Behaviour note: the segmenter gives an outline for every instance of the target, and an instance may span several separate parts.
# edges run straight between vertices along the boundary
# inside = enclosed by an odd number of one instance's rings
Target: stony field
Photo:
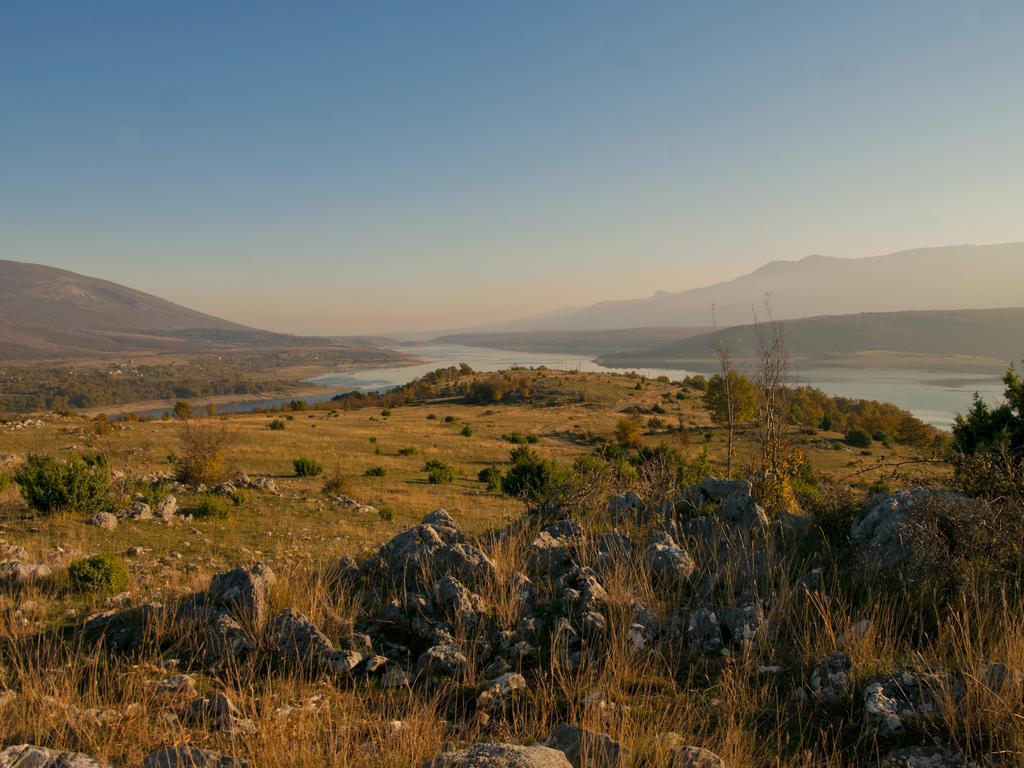
[[[101,422],[58,416],[0,424],[0,471],[9,474],[31,454],[103,453],[121,503],[107,512],[34,514],[12,484],[1,491],[0,726],[0,766],[427,766],[497,768],[876,765],[929,767],[1022,764],[1024,627],[1001,547],[1021,531],[996,525],[984,506],[942,490],[897,490],[944,483],[949,472],[903,448],[850,449],[837,433],[793,431],[790,438],[822,481],[820,504],[765,512],[757,484],[708,478],[684,485],[655,466],[629,477],[582,474],[531,505],[488,488],[477,476],[487,466],[506,467],[515,439],[566,467],[610,438],[630,407],[660,408],[657,424],[642,416],[642,444],[670,444],[693,463],[706,447],[714,471],[720,474],[725,433],[712,425],[697,392],[625,376],[549,374],[546,386],[567,396],[517,405],[472,406],[448,401],[382,410],[313,410],[196,420],[227,432],[228,483],[203,489],[173,481],[168,455],[181,453],[181,425],[174,421]],[[115,592],[77,590],[73,563],[103,552],[124,558],[128,574]],[[431,484],[424,469],[431,459],[452,465],[454,482]],[[988,536],[971,549],[949,534],[950,521]],[[298,477],[292,461],[305,455],[324,465],[321,475]],[[750,434],[742,434],[738,463],[744,476],[755,456]],[[212,495],[224,516],[197,514]]]

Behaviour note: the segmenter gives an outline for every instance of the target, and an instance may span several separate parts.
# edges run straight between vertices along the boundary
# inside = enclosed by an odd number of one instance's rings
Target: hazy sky
[[[11,0],[0,5],[0,256],[46,263],[121,282],[230,319],[283,331],[342,333],[464,326],[601,300],[685,289],[743,273],[769,260],[808,255],[868,256],[915,246],[1024,240],[1024,2],[595,2],[210,2],[59,2]]]

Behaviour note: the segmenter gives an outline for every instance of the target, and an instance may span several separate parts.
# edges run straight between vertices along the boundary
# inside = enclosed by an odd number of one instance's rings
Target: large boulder
[[[547,745],[564,753],[573,768],[618,768],[625,765],[629,758],[629,750],[605,734],[592,731],[563,722],[553,730],[548,739]]]
[[[108,764],[90,756],[80,753],[68,752],[25,744],[6,747],[0,754],[0,768],[108,768]]]
[[[874,498],[866,512],[854,522],[850,530],[851,537],[857,546],[863,565],[869,570],[877,573],[893,571],[912,564],[919,554],[915,550],[915,542],[919,542],[922,531],[919,517],[914,511],[927,504],[973,503],[965,497],[942,489],[920,487]]]
[[[525,746],[505,744],[477,744],[470,748],[443,753],[434,759],[421,764],[420,768],[572,768],[563,752],[543,746]]]
[[[239,567],[214,575],[207,591],[207,601],[212,606],[228,610],[240,619],[259,625],[265,621],[269,590],[276,580],[273,571],[265,563],[258,563],[249,568]]]
[[[381,547],[375,556],[364,564],[361,573],[365,578],[390,583],[401,582],[408,586],[433,582],[441,576],[450,575],[467,584],[476,585],[496,577],[496,567],[489,557],[479,549],[464,542],[464,536],[449,514],[443,510],[436,510],[422,519],[421,523],[399,533]]]

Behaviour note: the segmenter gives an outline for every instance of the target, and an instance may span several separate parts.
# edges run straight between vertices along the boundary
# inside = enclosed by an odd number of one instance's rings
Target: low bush
[[[115,554],[104,553],[73,562],[68,569],[70,587],[73,592],[84,594],[98,593],[109,594],[121,593],[126,587],[128,580],[128,572],[124,561]]]
[[[474,433],[473,429],[471,425],[467,423],[461,428],[460,434],[465,437],[471,437]]]
[[[284,430],[286,426],[285,422],[280,419],[274,419],[267,424],[267,428],[273,431],[277,431]]]
[[[534,501],[541,499],[558,478],[558,468],[554,461],[541,456],[524,445],[512,450],[510,457],[512,464],[501,480],[501,489],[508,495]]]
[[[198,497],[190,512],[198,518],[228,519],[230,511],[228,505],[228,501],[225,497],[210,494],[205,494]]]
[[[387,505],[382,504],[377,507],[378,515],[383,522],[391,522],[395,516],[394,511]]]
[[[414,447],[405,447],[399,449],[397,453],[401,456],[413,456],[417,454],[418,450]]]
[[[428,460],[425,465],[424,470],[427,474],[427,479],[430,484],[447,484],[453,482],[455,478],[455,472],[453,467],[446,463],[439,460]]]
[[[377,465],[369,468],[364,472],[365,476],[370,477],[384,477],[386,474],[386,469],[382,466]]]
[[[13,477],[20,487],[23,498],[34,511],[46,514],[60,510],[86,512],[94,512],[106,509],[110,506],[110,491],[109,470],[102,460],[87,461],[84,457],[71,456],[63,463],[49,456],[30,455]]]
[[[302,456],[297,458],[293,459],[293,467],[296,475],[300,477],[314,477],[320,475],[323,470],[323,465],[315,459],[306,456]]]
[[[478,474],[478,480],[486,485],[488,491],[497,491],[501,489],[501,482],[503,474],[499,467],[492,465],[481,470]]]
[[[872,436],[864,429],[860,427],[854,427],[847,432],[845,438],[846,444],[852,447],[866,449],[872,445],[873,441]]]
[[[183,421],[180,431],[180,450],[174,457],[174,462],[176,477],[181,482],[194,485],[204,484],[213,485],[223,480],[227,473],[227,450],[231,437],[226,424],[221,422],[203,422]]]
[[[322,489],[322,493],[326,495],[350,495],[350,490],[348,481],[342,471],[340,464],[336,464],[330,475],[326,480]]]

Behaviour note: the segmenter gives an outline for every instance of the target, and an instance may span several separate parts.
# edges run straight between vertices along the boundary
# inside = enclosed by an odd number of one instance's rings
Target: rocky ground
[[[744,481],[707,479],[657,506],[630,492],[575,520],[557,508],[536,509],[502,528],[469,537],[452,516],[439,508],[359,562],[347,557],[282,577],[260,561],[216,573],[201,590],[170,592],[162,600],[107,608],[36,630],[8,628],[4,643],[3,766],[112,766],[413,765],[458,768],[710,767],[732,765],[877,765],[928,768],[1019,764],[1023,745],[1020,605],[1004,593],[999,604],[961,603],[936,612],[907,602],[907,577],[930,556],[917,511],[935,500],[955,499],[945,491],[917,489],[873,499],[849,528],[847,549],[837,550],[805,516],[783,514],[770,521]],[[7,547],[0,571],[12,594],[50,577],[61,565],[29,562],[17,547]],[[125,514],[166,524],[184,524],[169,496],[157,509],[134,503]],[[264,494],[275,491],[264,481],[245,478],[238,482]]]

